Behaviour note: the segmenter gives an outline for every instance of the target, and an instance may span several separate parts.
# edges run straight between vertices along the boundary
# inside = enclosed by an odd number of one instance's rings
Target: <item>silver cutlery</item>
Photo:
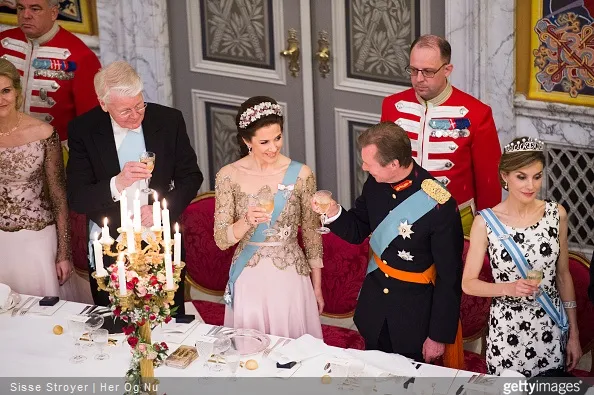
[[[79,315],[83,315],[91,306],[85,306],[81,312],[80,311]]]
[[[219,331],[220,331],[222,327],[220,326],[215,326],[209,330],[206,334],[208,337],[209,335],[213,336]]]
[[[95,310],[100,306],[94,305],[85,313],[88,315],[89,315],[95,311]]]
[[[284,340],[283,338],[279,338],[275,344],[271,347],[267,348],[263,353],[264,358],[265,357],[268,357],[273,350]]]
[[[23,308],[21,308],[20,313],[20,315],[24,315],[27,314],[27,313],[32,306],[36,304],[36,303],[40,300],[36,298],[32,298],[34,299],[31,304]]]
[[[22,308],[28,303],[32,300],[36,298],[32,296],[27,299],[26,300],[25,302],[18,306],[14,308],[11,314],[12,317],[16,316],[17,314],[20,310]]]

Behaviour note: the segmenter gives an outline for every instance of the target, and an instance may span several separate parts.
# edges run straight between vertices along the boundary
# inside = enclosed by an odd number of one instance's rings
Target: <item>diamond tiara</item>
[[[239,124],[239,128],[245,129],[252,123],[257,120],[265,116],[272,115],[283,116],[282,111],[280,105],[269,102],[263,102],[247,109],[241,114]]]
[[[504,153],[522,152],[539,151],[544,151],[544,143],[540,140],[536,138],[529,137],[527,138],[522,138],[521,140],[507,144],[504,148]]]

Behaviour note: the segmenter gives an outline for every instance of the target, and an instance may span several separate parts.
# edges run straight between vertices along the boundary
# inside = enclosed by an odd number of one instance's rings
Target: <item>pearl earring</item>
[[[250,154],[251,156],[252,152],[252,147],[250,146],[248,146],[248,154]]]
[[[508,185],[507,180],[504,180],[504,184],[503,188],[506,190],[508,190]]]

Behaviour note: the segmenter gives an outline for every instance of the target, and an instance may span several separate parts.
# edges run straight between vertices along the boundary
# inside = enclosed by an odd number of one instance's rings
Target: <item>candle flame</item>
[[[167,203],[165,197],[163,200],[163,209],[166,210],[167,208]]]
[[[108,220],[107,217],[104,217],[104,222],[103,220],[104,226],[105,227],[107,227]]]
[[[179,233],[179,226],[177,222],[175,224],[175,232],[178,233]]]

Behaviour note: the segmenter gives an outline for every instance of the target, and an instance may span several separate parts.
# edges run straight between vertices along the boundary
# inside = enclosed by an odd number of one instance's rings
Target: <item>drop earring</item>
[[[506,190],[508,190],[508,185],[507,180],[504,180],[504,184],[503,188]]]
[[[252,153],[252,147],[248,145],[248,154],[251,155]]]

